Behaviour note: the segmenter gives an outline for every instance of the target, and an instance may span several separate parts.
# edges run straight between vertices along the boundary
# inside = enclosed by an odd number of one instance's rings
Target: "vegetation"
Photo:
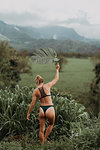
[[[90,92],[89,99],[87,105],[88,106],[89,104],[92,108],[94,115],[98,116],[98,115],[100,111],[100,55],[97,55],[97,58],[95,57],[94,56],[92,60],[95,64],[95,66],[93,70],[95,72],[95,76],[91,83],[90,88]]]
[[[11,91],[8,87],[4,90],[0,90],[0,107],[1,105],[0,112],[0,136],[1,140],[0,147],[2,149],[8,148],[8,150],[13,146],[12,150],[17,148],[18,145],[18,149],[29,149],[27,150],[36,149],[53,149],[53,145],[56,150],[62,148],[66,150],[75,150],[73,149],[79,150],[92,149],[90,150],[98,149],[100,146],[99,142],[100,138],[100,118],[99,114],[97,118],[90,119],[90,118],[87,112],[85,112],[85,108],[82,104],[76,103],[76,102],[72,97],[71,95],[63,95],[53,88],[51,92],[52,93],[52,97],[55,108],[56,114],[56,119],[54,127],[52,132],[49,138],[49,140],[51,144],[47,145],[46,143],[44,146],[38,144],[39,123],[38,116],[39,105],[39,101],[38,100],[31,114],[31,117],[29,121],[26,120],[26,116],[29,105],[32,97],[32,93],[34,89],[28,87],[24,87],[20,88],[17,84],[13,93]]]
[[[14,49],[9,47],[9,43],[4,41],[3,40],[0,44],[0,55],[1,53],[0,58],[0,85],[1,87],[8,86],[14,87],[20,80],[20,73],[30,73],[31,68],[29,64],[27,63],[29,62],[27,57],[28,57],[25,52],[21,52],[19,53],[15,50]]]
[[[63,57],[67,57],[67,58],[89,58],[89,57],[94,58],[95,60],[97,60],[97,57],[96,56],[98,55],[95,53],[94,55],[93,53],[90,52],[91,53],[83,52],[82,54],[81,52],[58,52],[58,55]],[[96,57],[96,58],[95,57]]]
[[[0,51],[1,55],[0,56],[0,80],[3,85],[4,86],[8,86],[10,84],[11,86],[15,84],[15,82],[19,81],[20,79],[17,67],[17,65],[16,61],[15,61],[11,58],[10,57],[10,50],[8,42],[4,42],[4,41],[0,43]]]

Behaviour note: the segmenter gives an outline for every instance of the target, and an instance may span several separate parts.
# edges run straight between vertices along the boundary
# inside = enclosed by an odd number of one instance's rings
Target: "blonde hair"
[[[39,75],[37,75],[35,79],[36,84],[39,85],[39,84],[44,82],[44,79]]]

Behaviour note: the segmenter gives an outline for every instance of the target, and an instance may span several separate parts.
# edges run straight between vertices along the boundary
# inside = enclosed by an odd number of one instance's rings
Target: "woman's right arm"
[[[51,87],[56,84],[59,79],[59,71],[60,67],[58,63],[56,66],[56,73],[55,77],[52,81],[48,83],[48,86]]]
[[[36,102],[37,98],[34,90],[33,95],[33,97],[28,110],[27,115],[27,120],[29,120],[30,114]]]

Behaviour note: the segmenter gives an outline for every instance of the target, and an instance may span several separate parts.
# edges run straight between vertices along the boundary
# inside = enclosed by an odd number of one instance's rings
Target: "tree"
[[[97,63],[95,66],[94,70],[95,74],[95,77],[90,86],[90,102],[89,103],[93,110],[95,115],[98,116],[98,115],[100,111],[100,63]]]
[[[0,55],[1,53],[0,58],[0,80],[1,86],[9,86],[14,87],[20,79],[20,74],[19,74],[17,66],[18,66],[17,63],[13,58],[12,56],[11,58],[11,53],[13,52],[14,54],[15,50],[13,48],[9,48],[9,43],[4,41],[3,40],[0,44]]]
[[[0,43],[0,61],[1,61],[5,58],[9,57],[9,51],[10,53],[9,44],[10,43],[3,41],[1,42]]]
[[[21,73],[27,73],[32,74],[30,62],[29,64],[29,57],[30,59],[28,51],[24,50],[25,51],[17,52],[17,56],[16,54],[17,58],[18,66],[18,71]]]
[[[20,73],[29,73],[31,72],[31,68],[28,62],[29,62],[28,57],[25,53],[26,52],[18,52],[14,49],[12,47],[11,49],[8,42],[2,41],[0,44],[0,55],[1,53],[0,58],[0,85],[4,87],[5,86],[15,87],[16,83],[17,85],[18,83],[21,79],[20,77]]]
[[[68,62],[66,58],[67,57],[62,56],[59,52],[58,55],[60,68],[59,72],[60,71],[61,72],[65,63],[66,65]]]

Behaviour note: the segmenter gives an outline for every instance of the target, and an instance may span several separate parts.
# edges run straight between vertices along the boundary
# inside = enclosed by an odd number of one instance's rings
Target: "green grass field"
[[[56,87],[61,91],[67,91],[65,92],[70,93],[75,95],[79,94],[78,95],[86,93],[89,91],[89,87],[91,82],[94,77],[93,67],[94,69],[93,63],[89,60],[91,59],[83,59],[73,58],[69,58],[67,64],[64,64],[62,71],[61,73],[60,71],[60,78],[58,82],[55,86]],[[32,63],[32,68],[33,74],[34,75],[30,76],[26,74],[21,75],[22,80],[20,81],[20,85],[24,85],[31,86],[29,85],[35,86],[35,84],[34,80],[35,76],[39,74],[40,75],[45,79],[45,83],[51,81],[55,76],[55,65],[53,64],[38,64]]]

